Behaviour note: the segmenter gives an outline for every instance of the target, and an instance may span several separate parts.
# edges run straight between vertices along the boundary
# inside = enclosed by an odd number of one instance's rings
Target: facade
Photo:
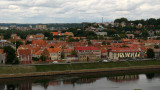
[[[155,57],[156,59],[160,59],[160,49],[154,49]]]
[[[75,51],[76,51],[78,56],[78,60],[83,61],[94,61],[100,59],[101,59],[101,50],[99,48],[91,46],[87,46],[89,47],[75,47]]]
[[[140,56],[140,49],[135,47],[136,48],[126,47],[121,48],[120,46],[120,48],[114,47],[116,48],[112,48],[109,52],[109,57],[107,58],[114,60],[124,59],[129,58],[134,58],[132,59],[136,58],[139,58]]]
[[[15,49],[16,49],[16,45],[15,45],[10,42],[6,40],[0,40],[0,47],[10,46]]]
[[[47,29],[47,25],[36,25],[36,29],[41,29],[39,30],[46,29]]]
[[[16,40],[22,39],[18,36],[16,35],[18,34],[11,34],[11,39],[15,39],[13,40],[17,39]]]
[[[71,36],[73,37],[75,35],[71,32],[66,32],[62,35]]]
[[[97,32],[96,34],[98,35],[107,36],[107,32]]]
[[[47,56],[48,59],[53,60],[61,60],[62,49],[60,48],[46,48],[43,52],[44,55]]]
[[[58,32],[50,32],[54,35],[52,36],[62,36],[62,34],[59,28]]]
[[[19,57],[19,63],[22,64],[31,64],[32,62],[32,53],[30,49],[18,49],[18,52],[17,53]]]
[[[0,49],[0,64],[5,64],[6,58],[6,52],[5,54],[3,49]]]
[[[35,35],[27,35],[27,36],[26,40],[28,41],[39,40],[43,40],[44,39],[44,35],[42,34],[39,34]]]

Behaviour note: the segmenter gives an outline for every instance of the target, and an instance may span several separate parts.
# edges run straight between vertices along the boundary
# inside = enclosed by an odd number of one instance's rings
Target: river
[[[35,77],[17,78],[4,79],[0,79],[0,90],[160,90],[160,73],[158,72],[160,70],[155,71],[151,71],[153,72],[146,71],[132,72],[133,73],[128,72],[108,73],[103,73],[105,72],[99,73],[75,75],[63,76],[65,75],[53,76],[47,76]]]

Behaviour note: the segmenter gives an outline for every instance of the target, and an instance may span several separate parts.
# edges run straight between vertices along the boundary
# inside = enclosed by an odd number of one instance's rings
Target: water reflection
[[[150,74],[146,74],[147,79],[152,79],[156,76],[155,75],[154,73],[148,73]]]
[[[81,89],[73,89],[71,88],[76,87],[80,85],[84,85],[88,84],[93,85],[92,87],[96,86],[95,87],[95,88],[99,86],[98,82],[99,83],[101,83],[101,85],[104,85],[99,87],[107,87],[107,84],[109,88],[113,87],[112,88],[116,86],[117,89],[115,89],[114,90],[129,90],[127,89],[118,89],[121,86],[124,86],[130,83],[127,82],[130,82],[131,84],[130,88],[131,86],[132,88],[132,84],[136,86],[137,83],[142,84],[145,82],[146,85],[148,83],[155,83],[160,82],[160,80],[158,81],[148,82],[146,81],[146,82],[143,80],[150,80],[154,79],[155,77],[159,79],[160,79],[160,75],[159,73],[146,73],[148,74],[144,74],[138,75],[140,74],[130,75],[109,75],[108,77],[108,74],[98,75],[91,75],[69,76],[60,76],[54,77],[56,76],[46,77],[31,78],[13,79],[8,79],[0,80],[0,90],[38,90],[40,89],[35,89],[32,87],[38,87],[42,89],[40,90],[52,90],[56,88],[61,88],[61,87],[72,86],[69,88],[65,90],[83,90]],[[158,84],[156,88],[160,88],[160,84],[159,86]],[[103,89],[99,89],[102,90],[106,90],[105,88]],[[119,84],[121,85],[119,87],[116,85],[119,85]],[[112,89],[108,89],[111,90],[112,90]],[[155,90],[157,89],[152,89]],[[143,75],[143,79],[142,78]],[[152,84],[148,84],[150,85]],[[79,86],[78,88],[80,88]],[[132,90],[134,90],[133,88]],[[150,90],[152,90],[151,88]],[[147,78],[144,78],[145,77]],[[63,88],[64,89],[66,88]]]
[[[120,76],[108,77],[108,80],[110,80],[114,82],[118,82],[131,81],[135,81],[139,79],[139,76],[137,75],[122,75],[124,76]]]

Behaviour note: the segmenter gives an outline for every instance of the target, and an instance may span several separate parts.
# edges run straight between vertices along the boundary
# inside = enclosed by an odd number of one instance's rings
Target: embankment
[[[140,61],[124,62],[126,61],[121,62],[117,62],[101,63],[92,63],[74,64],[60,64],[46,65],[22,66],[16,65],[18,66],[11,66],[5,67],[7,66],[1,66],[0,69],[0,78],[9,78],[26,77],[39,76],[56,75],[61,75],[74,74],[89,73],[106,72],[126,71],[133,70],[157,69],[160,69],[160,61],[156,60],[158,61]]]

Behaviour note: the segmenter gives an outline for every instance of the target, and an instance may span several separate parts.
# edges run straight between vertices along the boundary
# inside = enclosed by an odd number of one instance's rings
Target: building
[[[10,46],[15,49],[16,49],[16,45],[15,45],[9,41],[5,40],[0,40],[0,47],[2,47],[2,48],[6,46]]]
[[[19,63],[22,64],[31,64],[32,62],[32,53],[30,49],[19,49],[18,48],[17,53],[19,59]]]
[[[4,36],[2,35],[0,35],[0,40],[4,40]]]
[[[160,59],[160,48],[158,49],[154,49],[155,57],[156,59]]]
[[[129,38],[127,39],[131,39],[135,38],[134,34],[127,34],[125,35]]]
[[[5,64],[6,58],[6,52],[5,54],[3,49],[0,49],[0,64]]]
[[[41,29],[39,30],[46,29],[47,29],[47,25],[36,25],[36,29]]]
[[[18,37],[17,34],[11,34],[11,39],[18,40],[20,40],[21,39],[19,35]]]
[[[83,61],[94,61],[100,59],[101,59],[101,50],[99,48],[91,46],[86,46],[88,47],[75,47],[75,51],[76,51],[78,56],[78,60]]]
[[[54,35],[52,36],[62,36],[62,34],[59,28],[58,32],[50,32]]]
[[[28,41],[39,40],[43,40],[44,39],[44,35],[42,34],[38,34],[36,35],[27,35],[26,40]]]
[[[98,32],[95,34],[103,36],[107,36],[107,32]]]
[[[73,38],[74,34],[71,32],[66,32],[62,35],[68,36],[72,36]]]
[[[44,48],[43,54],[48,58],[46,59],[53,60],[61,60],[62,49],[60,48],[47,48],[45,50]]]
[[[139,58],[140,56],[140,49],[136,47],[113,47],[109,52],[109,57],[107,58],[114,60],[124,59],[128,59],[129,58],[130,59],[131,58],[135,59],[133,58]]]
[[[47,41],[43,40],[36,40],[32,41],[32,44],[35,45],[43,47],[47,45]]]
[[[66,59],[68,55],[71,55],[71,52],[74,50],[70,49],[63,49],[62,55],[63,55],[65,59]]]

